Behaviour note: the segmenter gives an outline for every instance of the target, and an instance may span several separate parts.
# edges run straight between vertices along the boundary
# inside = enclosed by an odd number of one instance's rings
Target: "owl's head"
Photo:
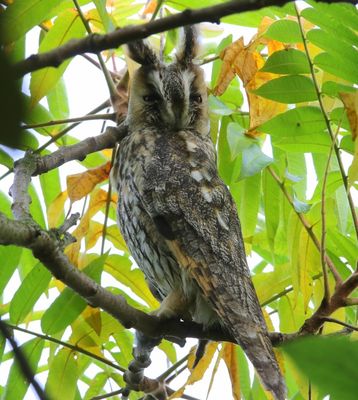
[[[187,26],[184,30],[183,40],[176,54],[176,61],[170,64],[162,63],[152,49],[142,40],[128,43],[128,50],[130,57],[141,65],[132,78],[129,103],[128,120],[130,126],[153,127],[171,132],[188,129],[197,131],[201,134],[208,134],[207,99],[207,92],[202,69],[193,63],[198,47],[195,27]]]

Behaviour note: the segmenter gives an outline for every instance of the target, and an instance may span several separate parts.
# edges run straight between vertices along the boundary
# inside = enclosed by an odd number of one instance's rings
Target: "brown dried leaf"
[[[213,91],[214,95],[219,96],[223,94],[235,76],[235,71],[233,65],[235,63],[235,59],[244,49],[244,45],[243,38],[240,38],[227,47],[221,52],[220,57],[223,61],[217,84]]]
[[[87,170],[87,171],[73,175],[67,176],[67,185],[68,195],[72,203],[82,198],[91,192],[95,187],[98,183],[102,182],[107,179],[108,179],[111,166],[110,162],[107,163],[99,167]]]

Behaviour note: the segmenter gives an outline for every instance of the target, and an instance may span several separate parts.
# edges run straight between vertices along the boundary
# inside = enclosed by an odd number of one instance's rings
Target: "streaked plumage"
[[[284,399],[285,387],[268,337],[266,325],[252,283],[247,265],[236,207],[228,189],[218,176],[215,151],[210,136],[207,105],[207,93],[202,70],[192,62],[196,51],[195,30],[189,26],[185,30],[185,40],[174,64],[163,65],[150,48],[142,41],[129,43],[130,56],[141,65],[132,80],[127,121],[130,134],[120,143],[112,174],[112,180],[119,194],[118,221],[120,229],[132,254],[157,296],[163,302],[157,314],[164,317],[177,316],[192,319],[206,325],[220,323],[230,331],[240,344],[254,365],[266,387],[274,393],[277,399]]]

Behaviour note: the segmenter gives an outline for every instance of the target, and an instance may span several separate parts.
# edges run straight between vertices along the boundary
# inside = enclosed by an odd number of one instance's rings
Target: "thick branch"
[[[128,26],[105,35],[91,34],[82,39],[74,39],[64,45],[53,50],[45,53],[34,55],[14,65],[15,73],[20,77],[30,72],[46,67],[57,67],[65,60],[84,53],[97,53],[104,50],[116,48],[128,42],[139,39],[143,39],[151,35],[190,24],[194,24],[202,22],[208,22],[219,23],[221,18],[230,15],[246,11],[257,10],[267,6],[281,6],[289,2],[286,0],[236,0],[196,10],[192,10],[188,9],[180,13],[146,23],[141,25],[133,26]],[[331,3],[336,1],[327,0],[323,2]],[[345,2],[356,3],[352,0],[348,0]]]
[[[85,299],[94,307],[98,307],[109,313],[127,328],[134,328],[149,337],[165,337],[210,339],[211,340],[237,342],[230,334],[219,327],[215,327],[205,330],[202,325],[193,322],[172,320],[164,321],[155,316],[147,314],[130,306],[122,296],[117,296],[103,288],[86,275],[73,266],[68,259],[62,252],[56,238],[49,232],[30,226],[25,222],[11,220],[0,212],[0,244],[5,245],[13,244],[31,249],[34,255],[52,274]],[[272,337],[273,345],[278,344],[293,337],[273,332]]]

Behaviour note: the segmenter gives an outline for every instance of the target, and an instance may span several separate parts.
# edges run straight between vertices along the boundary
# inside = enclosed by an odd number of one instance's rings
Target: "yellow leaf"
[[[353,141],[357,138],[358,134],[358,90],[357,90],[353,93],[340,93],[340,96],[343,102],[345,108],[347,112],[347,115],[351,129]]]
[[[323,334],[331,334],[342,330],[342,325],[337,324],[335,323],[325,322],[323,328]],[[330,317],[340,321],[345,322],[346,320],[346,311],[344,307],[337,309],[335,312],[330,315]]]
[[[143,12],[143,14],[144,16],[148,14],[153,14],[157,6],[157,0],[150,0],[147,4]]]
[[[48,220],[49,228],[53,228],[57,226],[59,222],[59,218],[61,217],[61,211],[64,210],[64,204],[68,197],[67,191],[64,191],[57,196],[49,206],[47,210],[47,216]]]
[[[206,350],[204,355],[195,367],[194,369],[191,369],[195,360],[195,348],[191,350],[187,364],[189,369],[191,370],[191,373],[184,385],[169,397],[169,400],[177,398],[180,398],[183,394],[187,386],[192,384],[202,379],[209,366],[210,365],[216,350],[217,350],[218,344],[217,342],[209,342],[207,346],[206,345]]]
[[[223,344],[224,350],[222,356],[228,370],[232,386],[233,399],[238,400],[241,398],[240,391],[239,368],[238,361],[236,354],[235,344],[227,342]]]
[[[101,324],[101,313],[99,309],[88,306],[87,306],[83,312],[82,311],[82,315],[87,323],[95,331],[97,335],[100,335],[102,325]]]
[[[99,167],[87,170],[87,171],[73,175],[67,176],[67,188],[69,197],[72,203],[82,198],[91,192],[98,183],[102,182],[107,179],[108,179],[111,166],[110,162],[109,162]]]
[[[89,228],[86,236],[85,239],[86,250],[88,250],[95,246],[95,245],[100,237],[101,237],[103,233],[104,225],[100,223],[95,221],[91,221],[89,225]]]
[[[299,249],[298,275],[300,290],[303,295],[303,299],[304,311],[306,314],[308,306],[310,300],[313,292],[313,283],[312,276],[321,271],[320,267],[321,263],[320,255],[317,249],[314,245],[306,230],[302,229],[300,234]]]
[[[88,232],[91,219],[101,208],[105,206],[107,199],[108,193],[101,189],[95,190],[97,191],[92,192],[88,209],[82,217],[79,224],[76,228],[71,234],[76,238],[77,242],[73,243],[66,248],[65,253],[70,260],[74,265],[78,266],[78,261],[79,253],[81,245],[81,240],[86,236]],[[117,195],[112,194],[111,198],[111,202],[117,203]]]

